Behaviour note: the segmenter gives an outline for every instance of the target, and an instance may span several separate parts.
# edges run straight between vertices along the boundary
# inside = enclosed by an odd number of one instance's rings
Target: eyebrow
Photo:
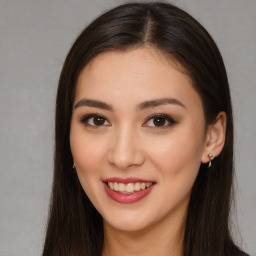
[[[107,110],[113,110],[113,106],[108,104],[101,101],[95,100],[85,99],[81,99],[83,100],[78,101],[74,107],[74,109],[78,108],[79,107],[85,106],[90,107],[94,107]]]
[[[176,99],[172,98],[164,98],[162,99],[157,99],[144,102],[138,105],[137,109],[139,110],[143,110],[147,108],[157,107],[158,106],[162,105],[171,104],[180,106],[184,108],[186,108],[184,104],[180,101]]]
[[[171,104],[179,106],[186,108],[184,104],[180,101],[176,99],[172,98],[161,98],[163,99],[158,99],[147,101],[144,102],[139,104],[136,108],[138,110],[144,110],[144,109],[156,107],[162,105]],[[100,108],[101,109],[113,111],[113,106],[104,102],[96,100],[86,99],[82,99],[75,104],[74,109],[78,108],[83,106]]]

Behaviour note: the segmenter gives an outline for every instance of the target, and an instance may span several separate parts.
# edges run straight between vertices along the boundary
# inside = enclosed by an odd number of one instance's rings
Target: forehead
[[[161,70],[167,69],[171,67],[175,70],[182,73],[186,74],[185,69],[176,61],[174,57],[163,52],[155,48],[149,47],[142,47],[123,51],[114,50],[116,51],[108,51],[100,54],[94,58],[86,65],[84,69],[81,73],[79,78],[84,75],[82,73],[98,75],[99,72],[119,71],[123,69],[127,72],[131,72],[135,74],[150,71],[150,69],[154,69],[155,72],[152,74],[155,74]],[[190,79],[188,75],[186,79]]]
[[[105,101],[113,102],[115,99],[117,104],[119,99],[127,99],[131,103],[137,101],[137,102],[147,100],[152,98],[175,97],[181,100],[195,100],[201,102],[199,95],[194,89],[190,77],[184,71],[177,61],[158,50],[150,48],[139,48],[123,52],[119,51],[111,51],[100,54],[87,64],[80,74],[77,84],[75,98],[87,97],[94,98]]]

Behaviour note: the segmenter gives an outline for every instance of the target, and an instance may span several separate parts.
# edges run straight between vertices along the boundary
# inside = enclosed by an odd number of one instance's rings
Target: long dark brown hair
[[[223,60],[217,47],[210,35],[195,19],[182,10],[170,4],[162,2],[153,2],[151,3],[130,3],[119,6],[101,15],[86,28],[76,40],[68,54],[62,70],[59,82],[56,105],[55,148],[54,171],[54,177],[48,224],[43,254],[45,256],[100,256],[103,248],[104,235],[102,218],[86,196],[72,167],[73,163],[69,142],[70,124],[72,112],[74,92],[77,79],[81,71],[94,57],[103,52],[115,50],[124,51],[137,47],[150,46],[160,50],[168,56],[175,59],[186,71],[192,80],[195,89],[201,97],[203,103],[206,125],[212,123],[220,111],[226,112],[227,120],[226,141],[222,152],[214,161],[212,167],[208,169],[205,164],[201,164],[198,176],[193,187],[187,215],[183,252],[183,256],[229,256],[244,255],[234,243],[230,233],[229,219],[232,196],[233,162],[233,123],[231,103],[228,81]]]

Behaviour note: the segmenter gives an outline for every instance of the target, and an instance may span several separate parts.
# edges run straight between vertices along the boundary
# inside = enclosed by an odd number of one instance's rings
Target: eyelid
[[[177,123],[171,116],[163,113],[156,113],[154,114],[153,114],[147,117],[145,121],[143,122],[143,126],[146,127],[162,129],[170,126],[176,123]],[[158,117],[163,118],[165,118],[168,123],[169,121],[169,124],[164,126],[158,126],[160,127],[154,126],[146,126],[145,123],[149,122],[151,119],[156,118]]]
[[[103,126],[111,126],[110,122],[108,120],[104,115],[97,113],[89,113],[91,114],[87,114],[81,117],[83,118],[80,118],[80,122],[86,126],[96,128],[100,128],[101,126],[105,127]],[[88,120],[92,118],[96,118],[94,117],[100,117],[104,119],[104,120],[108,122],[109,125],[97,125],[99,126],[95,125],[92,125],[88,123]]]
[[[171,116],[163,113],[154,113],[146,118],[142,125],[143,127],[156,128],[161,129],[166,128],[176,123],[177,123]],[[111,126],[111,124],[105,116],[99,113],[90,113],[85,115],[80,118],[80,122],[84,125],[88,127],[97,128],[109,126]],[[158,118],[156,117],[164,118],[169,124],[162,126],[147,125],[145,124],[154,118]],[[104,119],[104,122],[106,122],[109,124],[96,125],[92,125],[88,123],[88,120],[92,119],[90,118],[95,118],[96,117],[100,117]]]

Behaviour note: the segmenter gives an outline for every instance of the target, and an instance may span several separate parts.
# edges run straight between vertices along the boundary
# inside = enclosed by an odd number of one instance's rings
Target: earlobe
[[[206,141],[204,149],[202,156],[201,161],[203,163],[211,162],[210,161],[209,155],[213,155],[214,157],[218,156],[221,152],[223,148],[225,143],[226,127],[226,113],[224,112],[220,112],[217,116],[215,122],[209,125],[207,129],[206,140]]]

